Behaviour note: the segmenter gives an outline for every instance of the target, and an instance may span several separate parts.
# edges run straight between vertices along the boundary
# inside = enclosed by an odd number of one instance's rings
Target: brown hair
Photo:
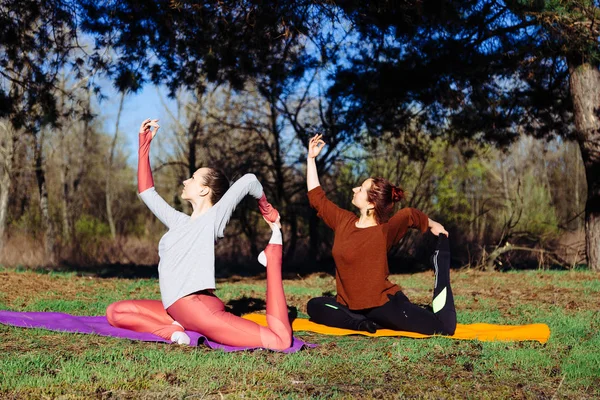
[[[222,197],[229,188],[230,184],[229,180],[222,171],[213,168],[209,168],[209,170],[204,176],[204,185],[209,187],[211,190],[211,195],[210,199],[212,204],[215,205]]]
[[[388,180],[380,177],[371,178],[371,186],[367,193],[368,201],[374,204],[374,208],[375,218],[378,224],[387,222],[391,216],[395,203],[398,202],[404,198],[404,190],[397,186],[392,185]]]

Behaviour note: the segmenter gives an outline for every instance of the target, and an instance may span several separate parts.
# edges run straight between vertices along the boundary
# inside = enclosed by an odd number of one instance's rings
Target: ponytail
[[[404,191],[402,188],[392,185],[391,186],[391,198],[392,202],[396,203],[400,201],[405,198]]]
[[[230,184],[229,180],[222,171],[216,169],[210,168],[208,172],[204,176],[204,185],[208,186],[211,190],[211,198],[210,198],[212,205],[215,205],[221,198],[229,188]]]
[[[374,204],[374,208],[375,218],[378,224],[384,223],[388,221],[394,209],[394,204],[405,198],[404,189],[393,185],[386,179],[380,177],[371,178],[371,187],[367,193],[368,201]]]

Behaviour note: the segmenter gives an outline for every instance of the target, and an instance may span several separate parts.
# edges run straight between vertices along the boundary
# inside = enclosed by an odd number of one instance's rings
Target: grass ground
[[[0,398],[186,398],[394,398],[567,398],[580,399],[600,397],[600,319],[598,303],[600,296],[600,275],[583,271],[537,271],[498,273],[467,271],[453,272],[453,288],[460,323],[481,322],[515,324],[541,322],[550,325],[551,337],[545,346],[534,342],[492,342],[462,341],[440,338],[421,340],[402,338],[333,337],[296,332],[302,339],[320,346],[289,355],[266,351],[228,353],[200,348],[141,342],[87,335],[68,334],[0,325]],[[111,302],[123,299],[159,298],[158,283],[153,279],[104,279],[67,273],[54,273],[0,269],[0,308],[18,311],[58,311],[81,315],[100,315]],[[265,281],[258,277],[229,279],[219,283],[218,295],[237,312],[260,310],[264,308]],[[333,278],[323,273],[284,281],[289,305],[297,307],[300,316],[304,315],[306,302],[310,298],[335,289]],[[391,276],[413,301],[424,304],[430,301],[433,274],[427,273]]]

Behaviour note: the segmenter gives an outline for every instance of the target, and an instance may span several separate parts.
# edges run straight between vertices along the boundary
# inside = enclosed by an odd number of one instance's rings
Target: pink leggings
[[[188,295],[178,300],[165,310],[160,300],[127,300],[114,303],[107,308],[107,319],[111,325],[140,332],[149,332],[169,340],[175,331],[189,330],[198,332],[213,340],[226,345],[239,346],[257,346],[279,350],[288,348],[291,344],[292,330],[289,322],[281,275],[282,249],[281,244],[268,244],[264,251],[267,258],[267,281],[266,310],[268,327],[264,327],[253,322],[236,316],[225,311],[224,303],[215,295],[206,292]],[[175,320],[184,327],[174,324]]]

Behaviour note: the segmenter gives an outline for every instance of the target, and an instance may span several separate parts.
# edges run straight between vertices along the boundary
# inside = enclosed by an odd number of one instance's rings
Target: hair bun
[[[392,192],[391,190],[392,197],[392,201],[394,202],[398,202],[404,198],[404,193],[403,189],[400,188],[395,186],[392,186]]]

